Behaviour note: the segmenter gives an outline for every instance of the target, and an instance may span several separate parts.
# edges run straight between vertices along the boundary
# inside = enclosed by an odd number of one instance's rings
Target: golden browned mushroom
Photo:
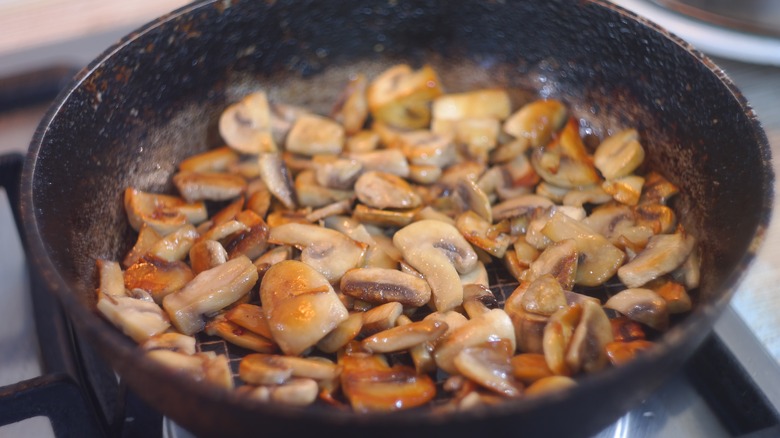
[[[286,139],[285,147],[287,151],[307,156],[313,156],[319,154],[339,154],[343,150],[345,139],[344,127],[331,119],[313,114],[306,114],[299,117],[295,122]]]
[[[158,304],[162,303],[165,296],[178,291],[184,287],[193,279],[194,275],[189,265],[182,261],[177,261],[169,262],[151,257],[142,260],[131,266],[124,272],[124,281],[125,287],[129,290],[140,289],[146,291],[153,299]]]
[[[444,321],[440,320],[430,319],[396,326],[374,334],[362,340],[361,345],[367,352],[380,353],[387,353],[407,350],[415,346],[428,342],[434,342],[444,334],[448,329],[448,325]]]
[[[261,353],[273,353],[278,351],[278,347],[273,341],[266,337],[244,328],[232,322],[225,319],[224,315],[219,315],[206,324],[204,332],[211,336],[217,336],[233,344],[249,350]]]
[[[462,349],[454,359],[454,364],[457,371],[483,387],[506,397],[519,397],[522,393],[522,384],[515,379],[512,372],[511,357],[514,351],[514,346],[509,344],[505,339],[495,342],[488,342]]]
[[[576,243],[573,239],[564,239],[549,246],[533,261],[530,264],[525,279],[529,281],[534,281],[546,275],[552,275],[564,290],[572,290],[574,286],[578,264],[578,255]]]
[[[295,209],[297,206],[297,199],[290,172],[279,153],[264,153],[259,156],[258,161],[260,169],[260,176],[271,194],[282,202],[287,209]]]
[[[360,265],[363,259],[366,245],[356,241],[337,231],[315,225],[290,223],[271,228],[268,241],[274,244],[282,244],[295,246],[301,249],[301,261],[312,267],[326,277],[328,281],[334,283],[339,281],[345,272]]]
[[[422,203],[422,199],[405,180],[395,175],[388,173],[376,171],[370,171],[362,174],[357,180],[354,185],[355,193],[360,201],[370,207],[379,209],[394,208],[400,209],[417,207]]]
[[[315,344],[348,317],[348,312],[325,277],[306,263],[287,259],[274,265],[264,275],[260,288],[260,299],[273,337],[285,354],[298,355]]]
[[[476,267],[477,257],[470,245],[462,236],[455,227],[435,220],[422,220],[408,225],[397,232],[393,238],[393,242],[408,263],[422,274],[431,287],[434,307],[439,311],[451,310],[462,303],[463,297],[462,287],[458,273],[467,273]]]
[[[664,330],[668,327],[669,321],[669,315],[666,301],[662,297],[652,290],[643,288],[631,288],[622,291],[610,297],[604,305],[604,307],[615,310],[633,320],[644,324],[657,330]]]
[[[613,245],[603,236],[599,234],[583,223],[575,220],[560,212],[555,212],[551,218],[544,226],[542,231],[545,236],[556,242],[568,239],[574,239],[579,257],[576,279],[577,284],[588,286],[594,286],[602,284],[614,275],[625,259],[625,254],[619,249]]]
[[[247,154],[257,154],[267,152],[275,152],[277,147],[272,136],[272,128],[271,111],[265,92],[255,92],[246,96],[242,100],[227,107],[221,115],[219,122],[219,130],[222,137],[229,146],[239,152]]]
[[[116,296],[101,294],[98,299],[97,310],[107,318],[111,323],[136,342],[141,343],[153,336],[163,333],[170,327],[170,321],[160,307],[153,301],[149,295],[141,292],[131,292],[132,295]]]
[[[402,365],[389,366],[383,356],[357,351],[351,351],[340,354],[338,362],[343,368],[340,378],[342,388],[353,409],[357,412],[386,412],[407,409],[423,405],[432,400],[436,394],[436,387],[430,376],[423,374],[418,374],[413,368]]]
[[[169,350],[185,354],[192,355],[196,353],[196,340],[194,337],[175,332],[166,332],[147,338],[140,346],[145,350],[153,350],[160,349]]]
[[[516,349],[515,333],[511,319],[503,309],[492,309],[470,320],[454,329],[437,344],[434,351],[434,355],[437,365],[446,372],[452,374],[458,372],[454,362],[459,352],[465,348],[481,344],[481,343],[503,339],[509,343],[510,352]]]
[[[342,125],[347,135],[352,135],[359,132],[363,127],[368,116],[368,103],[366,93],[368,85],[368,80],[364,74],[360,73],[351,78],[342,95],[334,107],[333,114],[334,120]]]
[[[434,98],[442,94],[439,78],[434,70],[429,65],[415,71],[408,65],[400,64],[390,68],[379,75],[370,83],[367,93],[369,109],[374,119],[398,128],[409,129],[417,129],[425,127],[429,124],[431,116],[430,103]]]
[[[534,148],[531,155],[531,164],[541,178],[551,184],[561,187],[574,188],[580,186],[586,186],[600,182],[600,177],[597,172],[579,134],[579,125],[572,117],[556,138],[546,145]]]
[[[639,287],[660,276],[673,271],[685,262],[695,245],[695,239],[683,231],[672,234],[663,234],[654,236],[650,238],[646,247],[630,262],[620,267],[617,271],[618,276],[623,283],[630,288]]]
[[[644,161],[645,154],[643,148],[639,142],[639,137],[638,132],[634,129],[628,129],[619,132],[605,139],[597,148],[594,154],[594,164],[606,180],[611,180],[629,175]]]
[[[438,119],[455,120],[475,118],[489,118],[499,120],[505,119],[510,115],[511,103],[507,90],[494,88],[476,90],[460,93],[450,93],[436,98],[433,102],[432,108],[433,118]]]
[[[243,177],[229,173],[219,172],[205,172],[181,171],[173,176],[173,182],[184,199],[190,203],[203,200],[216,201],[230,200],[242,194],[246,189],[247,182]]]
[[[133,188],[127,188],[124,193],[124,205],[130,225],[138,232],[144,222],[159,234],[164,236],[187,224],[198,224],[208,219],[205,204],[198,202],[189,204],[180,198],[168,195],[147,193]]]
[[[212,268],[226,262],[228,258],[227,252],[219,242],[214,240],[202,240],[192,246],[189,252],[189,258],[193,273],[197,274],[201,272]]]
[[[375,268],[361,268],[348,271],[342,278],[340,284],[341,292],[362,300],[374,303],[398,302],[405,306],[414,307],[421,307],[430,301],[431,290],[427,282],[420,278],[395,269]]]
[[[191,281],[177,292],[167,295],[163,300],[163,307],[170,317],[173,323],[180,332],[190,335],[202,330],[205,326],[204,314],[213,312],[224,308],[233,303],[249,292],[258,280],[257,270],[249,258],[240,256],[232,260],[200,273]]]

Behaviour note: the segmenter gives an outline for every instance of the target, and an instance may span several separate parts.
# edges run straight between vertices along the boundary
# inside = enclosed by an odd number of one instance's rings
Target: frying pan
[[[156,20],[114,45],[77,75],[43,119],[29,151],[23,172],[22,211],[32,262],[73,321],[79,337],[89,343],[142,398],[181,425],[201,436],[318,434],[348,436],[463,436],[499,434],[573,436],[594,434],[639,402],[680,366],[708,334],[762,240],[770,217],[773,181],[768,143],[758,121],[735,86],[715,64],[680,40],[624,10],[600,0],[490,1],[243,1],[200,1]],[[658,347],[627,365],[583,378],[575,389],[539,398],[519,400],[473,411],[436,415],[424,410],[361,416],[335,409],[301,409],[249,403],[209,385],[194,383],[142,357],[134,344],[95,313],[95,258],[119,259],[135,239],[122,210],[121,193],[128,185],[149,191],[174,191],[168,180],[183,157],[220,145],[215,123],[222,108],[254,89],[267,90],[271,99],[307,106],[326,114],[351,73],[363,72],[370,76],[398,62],[433,65],[450,92],[497,85],[525,91],[530,96],[562,99],[583,122],[582,131],[600,137],[622,128],[637,127],[647,151],[647,162],[682,188],[675,206],[683,223],[701,242],[703,276],[693,312],[665,334]]]

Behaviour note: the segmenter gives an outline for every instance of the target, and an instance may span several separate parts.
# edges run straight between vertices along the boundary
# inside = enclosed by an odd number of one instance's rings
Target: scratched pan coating
[[[79,337],[107,361],[138,395],[180,424],[201,436],[304,434],[312,431],[329,436],[405,436],[509,434],[571,436],[594,434],[634,406],[676,370],[710,332],[714,320],[728,302],[763,237],[770,216],[773,180],[768,142],[757,120],[737,89],[716,65],[680,40],[629,13],[602,0],[495,1],[392,1],[350,0],[334,2],[276,1],[201,1],[152,22],[109,49],[78,74],[41,123],[29,151],[23,175],[22,208],[31,260],[73,321]],[[497,85],[525,91],[530,96],[562,99],[599,136],[627,127],[637,127],[647,151],[647,163],[682,188],[675,206],[684,225],[701,241],[703,274],[695,310],[664,337],[659,348],[626,366],[585,377],[575,389],[534,400],[515,400],[494,407],[438,416],[424,410],[361,416],[334,409],[303,409],[247,403],[207,385],[197,385],[140,356],[134,344],[95,313],[95,258],[119,259],[134,242],[122,208],[121,193],[128,185],[149,191],[172,191],[169,178],[182,158],[220,144],[215,124],[222,108],[255,88],[267,90],[271,98],[327,112],[352,72],[371,75],[399,62],[433,65],[450,91]]]

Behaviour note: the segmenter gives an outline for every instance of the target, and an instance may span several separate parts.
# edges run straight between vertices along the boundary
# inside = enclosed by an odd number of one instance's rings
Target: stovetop
[[[689,363],[649,398],[597,436],[602,437],[651,437],[674,436],[701,437],[752,436],[780,436],[780,366],[780,324],[775,320],[780,311],[780,269],[780,220],[774,219],[767,234],[766,241],[728,309],[715,326],[715,333]],[[37,289],[35,284],[30,283],[20,240],[13,226],[13,217],[4,192],[0,191],[0,316],[4,328],[0,340],[0,398],[9,386],[33,379],[16,403],[38,403],[29,397],[38,389],[37,384],[54,383],[53,391],[69,401],[84,395],[60,375],[40,377],[53,354],[48,346],[39,347],[33,315],[33,298]],[[46,109],[53,90],[39,87],[43,83],[56,90],[62,79],[75,73],[71,67],[50,66],[42,70],[35,65],[35,75],[28,72],[16,76],[14,89],[18,92],[24,84],[33,84],[26,101],[5,105],[10,101],[0,85],[0,154],[11,152],[24,153],[36,126]],[[715,59],[742,89],[762,120],[773,149],[773,156],[780,157],[780,69]],[[117,399],[108,400],[111,412],[101,414],[115,420],[114,425],[98,424],[96,431],[121,436],[190,436],[187,432],[153,412],[120,387]],[[0,427],[0,437],[23,436],[53,437],[58,420],[35,416],[47,409],[29,409],[34,418]],[[61,316],[55,308],[49,310],[54,325]],[[86,394],[87,403],[105,396]],[[775,172],[780,175],[778,161],[774,160]],[[0,411],[0,423],[9,415]],[[85,65],[86,61],[77,60],[73,65]],[[67,417],[71,411],[66,410],[58,414]],[[61,364],[64,369],[72,365]]]

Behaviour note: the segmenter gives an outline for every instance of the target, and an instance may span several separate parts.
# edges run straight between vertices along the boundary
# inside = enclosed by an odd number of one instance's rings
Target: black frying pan
[[[435,435],[585,435],[597,432],[651,392],[696,349],[727,302],[763,236],[770,216],[773,182],[768,141],[738,90],[713,63],[679,40],[603,0],[487,1],[201,1],[153,22],[110,49],[80,73],[44,118],[31,147],[23,174],[22,209],[32,260],[83,336],[144,399],[182,425],[202,435],[290,435],[308,433],[364,436]],[[567,101],[576,116],[589,120],[594,135],[605,136],[607,128],[637,127],[644,140],[650,166],[669,176],[683,189],[676,206],[687,229],[700,238],[704,271],[695,311],[672,329],[657,348],[629,365],[585,378],[576,389],[539,399],[511,401],[499,406],[451,415],[435,415],[422,411],[360,416],[330,409],[298,409],[241,403],[236,396],[179,376],[140,356],[136,346],[95,313],[95,257],[117,259],[132,245],[133,235],[122,209],[121,192],[128,185],[151,191],[172,190],[168,179],[182,158],[220,144],[214,125],[222,108],[257,87],[268,90],[271,98],[328,111],[351,71],[373,74],[397,62],[434,65],[449,90],[501,85]]]

